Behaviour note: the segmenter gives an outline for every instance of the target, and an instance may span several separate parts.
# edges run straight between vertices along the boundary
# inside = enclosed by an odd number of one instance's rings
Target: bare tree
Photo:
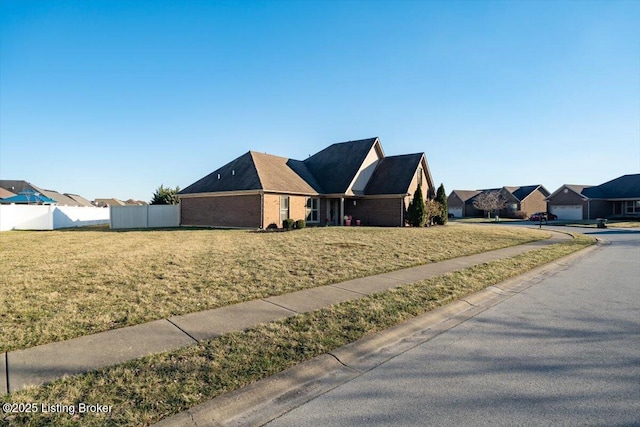
[[[477,209],[482,210],[486,212],[488,217],[495,211],[499,211],[507,206],[507,201],[498,190],[492,190],[483,192],[476,196],[473,202],[473,206]]]
[[[442,204],[437,201],[433,199],[427,199],[425,202],[425,212],[427,225],[430,226],[435,222],[435,218],[442,215],[443,209]]]

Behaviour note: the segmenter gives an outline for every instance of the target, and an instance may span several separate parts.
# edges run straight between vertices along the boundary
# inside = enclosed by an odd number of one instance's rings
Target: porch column
[[[340,200],[340,216],[339,221],[340,225],[344,225],[344,199],[343,196]]]

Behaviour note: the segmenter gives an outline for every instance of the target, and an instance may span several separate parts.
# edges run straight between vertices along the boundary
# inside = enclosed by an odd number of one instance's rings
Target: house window
[[[638,201],[626,201],[625,204],[626,208],[625,209],[626,214],[635,214],[640,213],[640,200],[636,200]]]
[[[423,172],[422,167],[418,167],[417,180],[418,178],[418,184],[421,184],[422,182],[422,178]]]
[[[307,198],[306,203],[306,223],[315,223],[319,222],[319,198]]]
[[[282,224],[284,220],[288,219],[290,215],[289,214],[289,197],[287,196],[280,196],[280,223]]]

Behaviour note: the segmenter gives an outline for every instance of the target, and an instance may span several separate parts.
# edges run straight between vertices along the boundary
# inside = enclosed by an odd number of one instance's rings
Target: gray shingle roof
[[[385,157],[380,160],[364,191],[365,195],[384,194],[406,194],[410,185],[417,168],[421,162],[424,154],[421,153]]]
[[[185,188],[178,194],[186,194],[214,192],[257,190],[314,194],[318,192],[311,184],[302,177],[305,177],[314,183],[313,178],[302,162],[272,155],[250,151]]]
[[[384,156],[377,137],[354,141],[334,144],[303,161],[250,151],[225,165],[180,191],[180,195],[205,193],[257,190],[315,195],[320,194],[342,194],[346,193],[371,150],[376,144],[380,154]],[[406,194],[417,167],[424,158],[424,153],[385,157],[379,161],[364,191],[365,195],[380,194]],[[427,166],[424,172],[431,186],[431,177]]]
[[[64,193],[65,196],[71,199],[79,205],[77,206],[91,207],[94,205],[87,199],[79,195],[75,194],[68,193]]]
[[[0,180],[0,187],[1,187],[16,194],[20,192],[29,191],[34,191],[41,192],[42,190],[26,181],[22,180]]]
[[[566,184],[565,186],[570,189],[577,193],[577,194],[582,195],[582,192],[587,188],[593,187],[589,185],[574,185]]]
[[[478,190],[453,190],[452,193],[454,193],[464,202],[476,196],[482,192]]]
[[[26,191],[34,191],[56,201],[59,205],[78,206],[86,206],[84,202],[78,201],[64,194],[62,194],[54,190],[49,190],[43,189],[23,180],[0,180],[0,187],[17,194],[18,193]],[[85,201],[89,203],[88,206],[92,206],[88,200],[84,199]]]
[[[74,206],[82,206],[81,204],[63,194],[60,193],[54,190],[42,190],[41,193],[46,196],[56,201],[59,205]]]
[[[263,188],[255,166],[251,152],[248,152],[243,155],[235,159],[180,191],[179,194],[184,194],[214,192],[252,190],[258,190]]]
[[[550,194],[543,185],[529,185],[527,186],[516,187],[516,191],[511,191],[516,198],[521,201],[527,197],[533,192],[538,189],[545,195],[545,197],[549,196]]]
[[[597,186],[582,189],[582,194],[592,199],[640,199],[640,174],[631,174],[622,176]]]
[[[378,138],[370,138],[366,139],[333,144],[305,160],[304,162],[308,169],[322,186],[326,194],[340,194],[345,193],[355,177],[360,167],[373,146],[377,142]]]

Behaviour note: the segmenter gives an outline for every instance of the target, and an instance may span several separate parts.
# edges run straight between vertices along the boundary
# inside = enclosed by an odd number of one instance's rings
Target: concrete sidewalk
[[[10,352],[4,354],[4,366],[0,366],[0,395],[16,391],[31,385],[37,385],[60,378],[65,375],[74,375],[110,366],[147,355],[174,350],[230,332],[241,331],[261,323],[277,320],[345,301],[355,300],[372,294],[487,262],[517,255],[571,238],[565,234],[554,232],[550,239],[396,271],[291,293],[237,304],[216,309],[184,315],[68,340]]]

